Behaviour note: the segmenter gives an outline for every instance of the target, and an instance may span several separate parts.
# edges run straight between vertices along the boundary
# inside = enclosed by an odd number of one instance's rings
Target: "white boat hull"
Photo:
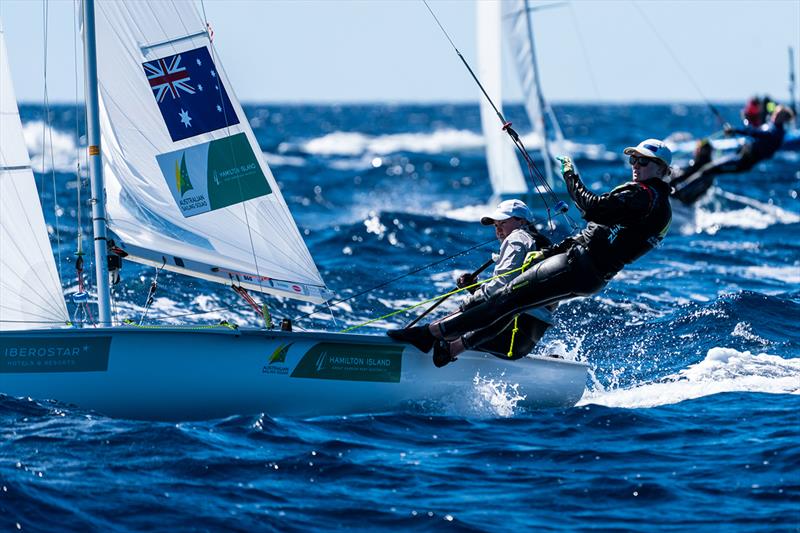
[[[0,333],[0,392],[12,396],[55,400],[114,417],[153,420],[199,420],[242,414],[266,413],[272,416],[314,416],[382,412],[398,408],[405,402],[435,400],[472,391],[475,377],[518,385],[518,392],[526,398],[519,403],[527,408],[574,406],[584,392],[587,374],[586,364],[559,359],[530,357],[516,361],[505,361],[490,355],[474,352],[464,353],[456,362],[438,370],[429,357],[411,347],[377,336],[342,334],[220,329],[197,331],[174,329],[98,328],[75,330],[50,330]]]

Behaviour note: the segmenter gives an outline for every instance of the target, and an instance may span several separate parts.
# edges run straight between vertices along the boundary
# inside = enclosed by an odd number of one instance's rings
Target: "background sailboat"
[[[506,43],[513,58],[514,68],[521,87],[526,111],[531,125],[531,138],[538,145],[543,174],[550,188],[558,188],[561,180],[555,178],[553,170],[555,152],[562,153],[564,137],[555,115],[543,96],[536,55],[532,15],[535,9],[528,0],[514,0],[501,2],[476,2],[478,56],[480,77],[490,95],[501,105],[503,93],[502,88],[503,67],[502,54],[502,42]],[[501,130],[497,117],[487,100],[480,98],[481,121],[486,142],[487,165],[494,192],[497,196],[532,195],[536,192],[529,189],[533,184],[526,180],[513,145],[505,132]]]

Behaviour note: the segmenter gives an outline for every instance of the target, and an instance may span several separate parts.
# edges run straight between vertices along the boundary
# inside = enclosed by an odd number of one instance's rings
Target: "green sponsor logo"
[[[226,207],[272,193],[264,173],[245,133],[239,133],[234,135],[200,144],[181,150],[160,154],[156,158],[163,175],[182,214],[187,217]]]
[[[176,186],[182,198],[187,191],[194,189],[193,188],[189,176],[188,169],[187,171],[185,154],[181,156],[180,166],[178,166],[178,162],[176,160]]]
[[[266,374],[281,375],[288,375],[288,369],[285,365],[287,354],[293,343],[285,344],[279,344],[270,357],[268,363],[262,367],[262,373]]]
[[[367,344],[351,344],[329,343],[323,342],[315,345],[305,354],[292,373],[290,377],[355,381],[384,382],[390,382],[399,383],[402,366],[402,346]]]
[[[293,343],[289,343],[288,345],[279,345],[273,353],[269,361],[269,365],[277,363],[285,363],[287,354],[289,349]]]
[[[211,142],[208,151],[208,191],[212,210],[229,206],[272,193],[270,188],[247,138],[243,132],[229,137],[217,140]]]
[[[77,337],[35,338],[9,337],[0,338],[0,373],[38,373],[107,371],[111,337],[81,338]]]

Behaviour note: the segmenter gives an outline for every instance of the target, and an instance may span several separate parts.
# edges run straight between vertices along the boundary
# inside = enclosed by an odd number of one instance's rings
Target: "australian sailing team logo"
[[[157,155],[156,159],[178,207],[185,218],[233,205],[272,193],[270,187],[247,137],[243,132],[225,138],[213,140],[184,149]]]
[[[175,173],[176,177],[176,187],[181,196],[182,197],[188,191],[193,189],[190,179],[188,171],[186,167],[186,161],[185,154],[183,154],[179,166],[176,160],[176,169]]]
[[[281,344],[276,348],[270,357],[266,365],[262,366],[262,373],[284,375],[288,374],[288,369],[285,365],[288,352],[293,343],[285,344]]]

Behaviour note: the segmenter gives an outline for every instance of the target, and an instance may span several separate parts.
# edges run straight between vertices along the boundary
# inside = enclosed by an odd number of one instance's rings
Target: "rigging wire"
[[[44,115],[42,139],[42,191],[44,191],[44,177],[46,174],[45,164],[47,152],[48,139],[50,148],[50,170],[52,180],[53,194],[53,209],[55,217],[56,248],[58,257],[57,266],[59,277],[59,285],[63,279],[61,255],[60,217],[59,212],[57,187],[53,149],[52,126],[50,122],[50,112],[47,70],[48,66],[49,8],[49,2],[46,0],[43,3],[43,81]]]
[[[292,322],[310,317],[317,313],[329,310],[333,307],[373,291],[389,285],[404,278],[418,273],[432,267],[465,254],[469,252],[495,242],[496,242],[496,237],[486,241],[462,250],[456,253],[433,262],[414,269],[406,273],[350,296],[333,302],[326,301],[327,308],[320,309],[295,317]],[[163,318],[164,319],[170,319],[183,318],[233,310],[242,310],[251,308],[250,304],[241,304],[234,306],[229,306],[216,308],[203,311],[195,311],[177,314],[164,314],[151,317],[153,319]],[[295,323],[294,327],[299,327]]]
[[[713,105],[705,95],[687,69],[683,65],[665,39],[661,35],[642,9],[638,5],[635,0],[631,0],[631,3],[649,27],[652,32],[664,47],[675,63],[683,73],[691,84],[720,123],[721,126],[728,122],[721,114],[717,108]]]
[[[598,101],[600,98],[600,93],[595,75],[590,62],[586,45],[582,35],[582,32],[575,11],[571,2],[567,2],[567,6],[570,13],[573,26],[578,39],[586,69],[588,73],[594,92],[595,97]]]
[[[528,174],[531,179],[533,190],[538,193],[546,209],[549,227],[553,230],[551,207],[544,193],[549,195],[554,205],[553,209],[559,214],[565,215],[567,221],[573,229],[577,228],[574,222],[567,214],[568,207],[565,202],[559,200],[557,196],[550,186],[546,178],[538,168],[529,154],[518,134],[511,126],[511,122],[507,121],[486,91],[482,84],[465,58],[455,45],[453,41],[426,0],[421,0],[444,35],[495,112],[502,125],[502,129],[507,132],[526,163],[528,168]]]
[[[485,246],[496,241],[496,237],[488,240],[431,263],[414,269],[406,273],[381,283],[373,287],[334,302],[327,302],[329,307],[336,306],[363,295],[389,285],[406,277],[410,276],[454,258],[460,256],[478,248]],[[321,311],[316,310],[296,318],[292,321],[308,318]]]

